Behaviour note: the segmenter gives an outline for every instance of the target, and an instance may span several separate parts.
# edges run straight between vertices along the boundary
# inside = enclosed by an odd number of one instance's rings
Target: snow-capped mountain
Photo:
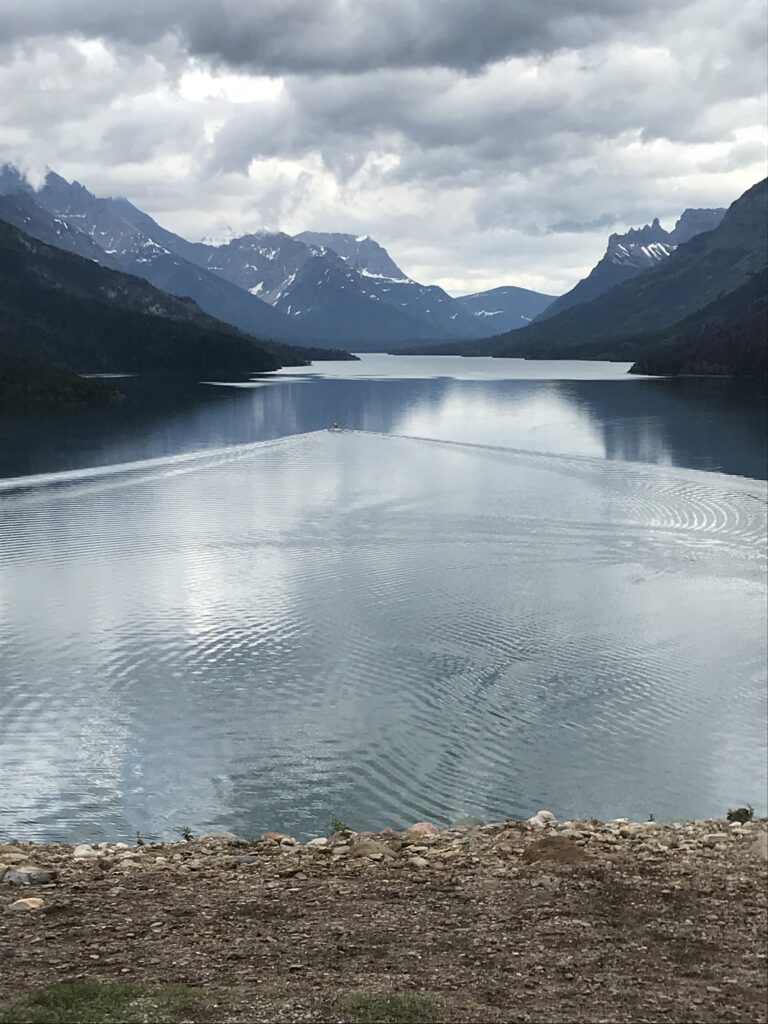
[[[606,252],[587,277],[582,280],[572,289],[554,301],[539,315],[538,319],[546,319],[566,309],[594,299],[616,285],[628,280],[667,259],[678,245],[705,231],[713,230],[721,221],[726,211],[722,209],[686,209],[670,232],[662,227],[657,217],[650,225],[630,230],[623,234],[610,234]]]
[[[297,341],[298,335],[293,324],[267,303],[194,264],[176,251],[176,239],[181,250],[190,244],[162,228],[124,199],[98,198],[77,182],[71,183],[50,171],[43,187],[35,192],[20,175],[11,169],[4,169],[0,179],[0,188],[12,195],[22,194],[68,228],[68,245],[59,245],[94,260],[97,249],[105,254],[97,262],[143,278],[171,295],[192,297],[205,312],[254,336]],[[84,235],[86,240],[76,244],[74,232]],[[128,215],[132,213],[144,226],[140,229]],[[29,223],[23,230],[35,233]]]
[[[404,273],[382,245],[368,235],[310,232],[292,236],[282,232],[261,231],[228,239],[220,244],[192,242],[168,230],[125,198],[98,198],[82,185],[50,172],[42,188],[36,192],[15,169],[0,167],[0,196],[6,193],[7,219],[34,236],[109,267],[139,276],[172,295],[192,297],[206,313],[258,337],[373,352],[422,340],[459,339],[483,336],[526,323],[528,307],[511,314],[512,293],[537,295],[514,289],[499,289],[489,298],[490,306],[481,295],[456,300],[438,286],[421,284]]]
[[[386,249],[368,235],[358,236],[342,233],[304,231],[294,237],[310,246],[329,249],[333,251],[364,276],[406,282],[410,280],[392,259]]]
[[[455,300],[473,316],[475,325],[474,337],[488,337],[504,332],[521,328],[530,323],[555,300],[555,296],[513,286],[504,286],[459,297]]]
[[[184,251],[193,261],[273,305],[314,337],[329,338],[344,344],[374,348],[423,338],[470,337],[476,328],[471,316],[441,288],[412,281],[393,261],[384,247],[368,236],[310,232],[290,236],[284,233],[260,231],[237,238],[219,246],[195,245]]]

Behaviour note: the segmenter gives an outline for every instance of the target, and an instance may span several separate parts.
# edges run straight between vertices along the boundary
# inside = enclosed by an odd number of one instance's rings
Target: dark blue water
[[[119,408],[31,421],[0,421],[0,476],[13,476],[127,462],[208,449],[322,429],[336,419],[349,428],[493,444],[531,450],[559,452],[711,470],[763,479],[768,475],[766,396],[736,381],[698,379],[672,380],[628,378],[625,364],[443,358],[366,356],[359,363],[315,364],[309,377],[300,370],[267,377],[255,387],[229,388],[171,380],[124,379],[116,382],[128,398]]]

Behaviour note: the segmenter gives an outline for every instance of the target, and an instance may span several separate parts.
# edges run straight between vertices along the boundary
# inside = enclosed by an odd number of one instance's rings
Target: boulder
[[[369,858],[374,859],[393,858],[397,856],[386,844],[371,838],[366,837],[353,842],[349,849],[349,856],[355,858]]]
[[[2,882],[9,884],[22,885],[30,885],[47,884],[54,881],[56,877],[56,872],[30,864],[24,864],[7,869],[2,875]]]
[[[528,819],[528,823],[535,828],[542,828],[552,826],[557,824],[557,820],[554,814],[547,810],[540,810],[537,814]]]
[[[73,852],[73,859],[91,859],[99,857],[99,851],[90,844],[84,843],[75,846]]]
[[[435,836],[439,835],[439,829],[432,823],[421,821],[423,822],[417,822],[411,825],[405,830],[403,834],[405,838],[416,841],[421,840],[427,837]]]

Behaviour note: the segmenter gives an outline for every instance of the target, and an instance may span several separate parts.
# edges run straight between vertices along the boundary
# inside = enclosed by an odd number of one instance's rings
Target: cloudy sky
[[[101,194],[125,195],[164,224],[192,239],[258,227],[368,232],[384,244],[407,273],[457,294],[509,283],[559,293],[572,286],[600,258],[608,233],[659,218],[670,228],[684,206],[725,206],[766,173],[766,14],[763,0],[494,0],[140,0],[0,0],[0,158],[20,163],[34,175],[47,165]]]

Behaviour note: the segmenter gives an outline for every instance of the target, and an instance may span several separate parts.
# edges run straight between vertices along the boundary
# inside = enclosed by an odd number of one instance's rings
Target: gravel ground
[[[88,978],[191,985],[204,991],[204,1006],[190,1019],[213,1022],[344,1021],[337,1001],[353,992],[420,993],[440,1005],[439,1020],[502,1022],[766,1022],[767,822],[630,823],[558,822],[542,812],[533,819],[439,831],[422,822],[403,833],[339,834],[304,845],[273,832],[251,842],[225,834],[174,844],[149,844],[138,847],[15,843],[0,844],[0,1004],[55,981]],[[12,906],[30,897],[34,906]]]

